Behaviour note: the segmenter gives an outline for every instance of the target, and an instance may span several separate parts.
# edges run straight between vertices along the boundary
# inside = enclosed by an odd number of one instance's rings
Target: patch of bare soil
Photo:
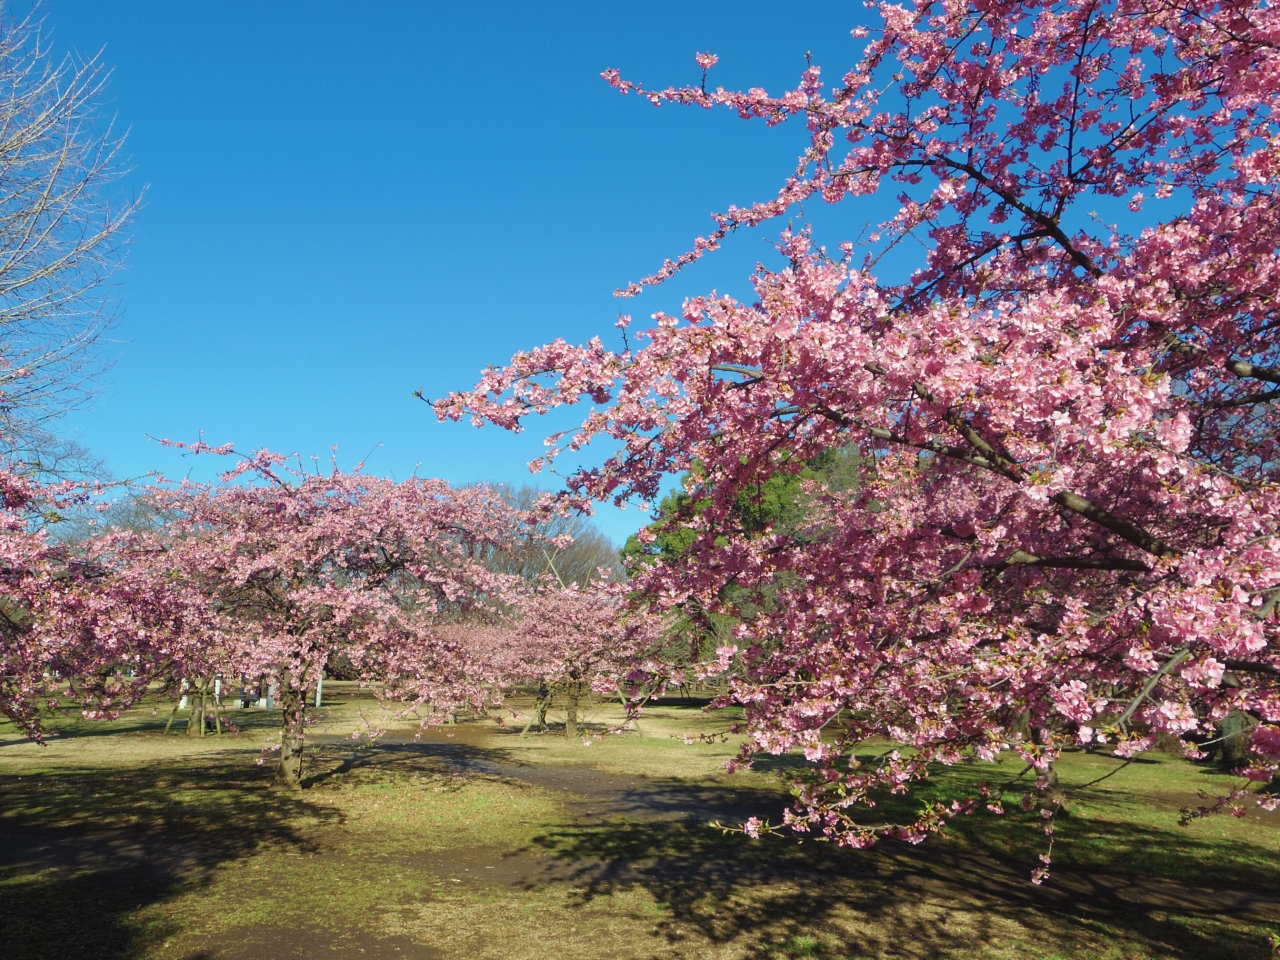
[[[186,960],[335,960],[437,960],[443,956],[439,950],[419,943],[405,936],[374,937],[363,931],[349,929],[329,930],[324,928],[261,924],[237,929],[233,941],[224,942],[189,955]]]
[[[513,780],[569,795],[565,807],[578,819],[589,821],[617,819],[713,821],[739,822],[751,816],[779,818],[783,807],[776,799],[753,789],[734,789],[723,785],[703,786],[676,779],[664,779],[599,770],[583,764],[524,763],[513,758],[492,730],[476,724],[461,724],[454,728],[439,728],[417,741],[389,737],[379,742],[378,750],[388,753],[415,754],[436,759],[458,774]]]

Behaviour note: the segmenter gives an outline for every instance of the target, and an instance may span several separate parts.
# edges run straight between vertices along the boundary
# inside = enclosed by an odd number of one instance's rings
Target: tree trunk
[[[191,712],[187,728],[187,737],[200,737],[204,736],[205,710],[205,703],[207,682],[202,682],[198,688],[191,696]]]
[[[578,710],[581,693],[581,685],[577,683],[569,683],[566,689],[566,717],[565,734],[568,739],[576,739],[579,735]]]
[[[1069,798],[1061,784],[1059,775],[1056,769],[1056,762],[1051,762],[1043,773],[1041,774],[1047,782],[1047,789],[1044,794],[1045,806],[1059,816],[1067,816],[1070,812]]]
[[[551,702],[550,694],[544,689],[539,690],[530,718],[521,732],[522,737],[526,736],[531,728],[536,725],[540,734],[546,729],[546,714]]]
[[[176,700],[163,732],[167,736],[180,708],[181,700]]]
[[[629,700],[620,683],[617,687],[618,696],[622,708],[625,720],[629,710]],[[633,717],[631,721],[631,728],[636,732],[638,736],[644,736],[639,726],[639,722],[637,717]],[[680,689],[683,697],[683,685]]]
[[[1258,724],[1249,714],[1234,709],[1216,725],[1220,737],[1217,754],[1219,764],[1230,771],[1245,766],[1249,762],[1252,743],[1253,730]]]
[[[276,785],[291,790],[301,789],[304,742],[304,723],[306,703],[305,692],[294,687],[287,671],[282,674],[279,685],[279,698],[282,711],[282,735],[279,766],[276,778]]]

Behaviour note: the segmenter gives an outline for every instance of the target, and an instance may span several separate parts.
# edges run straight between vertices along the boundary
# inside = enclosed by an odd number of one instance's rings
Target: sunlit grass
[[[263,711],[240,711],[240,735],[197,738],[162,733],[165,706],[146,704],[109,725],[59,718],[45,748],[0,729],[1,942],[6,960],[105,958],[138,960],[271,959],[304,930],[323,952],[344,955],[448,957],[671,957],[950,960],[1120,960],[1265,958],[1280,922],[1265,906],[1225,912],[1213,897],[1280,890],[1277,818],[1210,818],[1179,827],[1180,809],[1233,783],[1211,767],[1154,754],[1083,790],[1121,762],[1104,754],[1069,753],[1058,767],[1072,804],[1056,823],[1055,879],[1042,891],[1026,882],[1045,841],[1040,816],[1020,812],[1016,785],[1002,825],[990,813],[958,818],[919,850],[891,842],[867,854],[774,838],[753,842],[679,813],[703,801],[776,808],[795,760],[783,757],[730,777],[722,767],[738,748],[725,734],[734,717],[668,702],[644,713],[639,732],[612,733],[622,715],[617,703],[595,707],[583,743],[552,734],[520,737],[520,717],[432,729],[415,746],[412,720],[393,724],[388,742],[371,746],[352,739],[378,704],[337,683],[328,715],[313,728],[309,789],[293,795],[270,789],[271,770],[257,761],[275,720]],[[1016,777],[1022,765],[1012,759],[942,769],[918,799],[885,798],[885,812],[908,813],[922,799],[946,801]],[[588,783],[675,799],[674,813],[628,814],[555,787],[578,770]]]

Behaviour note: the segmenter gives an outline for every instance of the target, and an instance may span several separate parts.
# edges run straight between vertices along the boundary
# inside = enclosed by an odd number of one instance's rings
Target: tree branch
[[[1161,679],[1169,673],[1189,655],[1189,648],[1183,647],[1174,653],[1170,658],[1148,681],[1139,693],[1131,702],[1118,721],[1118,725],[1124,728],[1143,701],[1149,696]]]
[[[974,448],[974,452],[944,444],[938,441],[912,441],[887,429],[864,425],[830,408],[819,406],[815,411],[841,425],[866,430],[872,437],[894,443],[905,445],[969,463],[997,473],[1018,484],[1024,483],[1026,477],[1018,465],[997,451],[958,415],[949,414],[948,419]],[[1181,551],[1138,526],[1117,516],[1077,494],[1064,490],[1052,497],[1050,501],[1101,526],[1148,553],[1161,558],[1173,558],[1181,555]],[[802,412],[798,407],[786,408],[791,413]],[[928,398],[933,396],[924,390]]]
[[[1019,549],[993,569],[1003,570],[1013,566],[1022,565],[1051,568],[1090,570],[1125,570],[1137,572],[1150,572],[1150,567],[1140,561],[1121,558],[1093,557],[1040,557]]]
[[[1269,367],[1265,367],[1242,360],[1229,358],[1222,363],[1226,370],[1243,378],[1257,379],[1273,383],[1280,384],[1280,371]],[[1185,356],[1201,359],[1207,359],[1206,352],[1193,344],[1187,343],[1171,333],[1165,340],[1168,349]]]
[[[1252,394],[1231,400],[1221,401],[1211,401],[1206,405],[1218,409],[1224,409],[1266,403],[1280,397],[1280,389],[1276,389],[1259,393]]]
[[[1063,490],[1052,498],[1053,502],[1102,526],[1143,550],[1161,558],[1173,558],[1181,555],[1181,551],[1164,542],[1136,525],[1118,517],[1077,494]]]

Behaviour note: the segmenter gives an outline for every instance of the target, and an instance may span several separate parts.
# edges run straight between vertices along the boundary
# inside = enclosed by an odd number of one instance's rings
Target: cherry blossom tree
[[[1244,785],[1221,805],[1277,801],[1264,787],[1280,763],[1280,467],[1276,445],[1280,391],[1280,125],[1280,10],[1247,1],[920,2],[882,5],[860,60],[830,87],[811,63],[791,91],[709,89],[715,56],[699,55],[702,83],[651,90],[607,70],[612,86],[659,103],[725,108],[772,125],[796,118],[808,126],[810,144],[775,197],[716,215],[716,230],[624,295],[659,282],[724,243],[731,232],[792,213],[801,201],[841,203],[892,191],[898,212],[858,240],[828,250],[803,230],[782,232],[780,266],[756,272],[754,303],[708,294],[631,336],[634,350],[553,342],[485,372],[475,390],[436,402],[437,414],[519,429],[527,416],[588,398],[594,405],[566,449],[603,437],[620,446],[603,467],[574,473],[569,488],[579,499],[657,499],[664,477],[699,468],[688,520],[699,539],[680,559],[636,571],[636,585],[668,607],[691,601],[733,615],[731,586],[777,589],[780,601],[737,627],[742,668],[731,695],[747,709],[746,755],[802,748],[815,767],[786,823],[860,847],[888,834],[917,840],[955,812],[927,807],[915,823],[882,823],[859,812],[878,789],[906,790],[932,766],[1015,749],[1049,782],[1053,758],[1068,743],[1104,745],[1128,757],[1168,733],[1195,756],[1228,714],[1255,718]],[[862,482],[846,490],[812,489],[810,520],[795,531],[734,529],[732,512],[740,491],[852,443],[866,464]],[[911,748],[868,764],[855,756],[857,745],[878,734]],[[909,276],[887,270],[917,240],[926,251]]]
[[[188,602],[174,582],[157,582],[120,562],[137,554],[141,546],[134,535],[113,530],[72,543],[50,535],[50,527],[92,500],[93,491],[67,481],[51,485],[8,467],[0,470],[0,676],[0,712],[31,737],[41,740],[45,707],[78,704],[87,718],[110,718],[141,697],[153,679],[197,658],[199,649],[187,646],[190,637],[205,634],[210,626],[206,612]]]
[[[229,676],[270,677],[278,684],[283,728],[277,782],[291,789],[301,784],[306,718],[306,692],[338,654],[383,696],[410,709],[446,714],[464,705],[483,708],[493,695],[482,652],[461,641],[460,625],[498,617],[511,578],[491,571],[481,560],[489,552],[511,544],[520,530],[520,516],[496,493],[481,487],[458,490],[441,480],[414,478],[400,483],[355,472],[307,473],[297,461],[262,451],[244,459],[218,483],[160,486],[153,495],[168,521],[156,541],[160,548],[136,551],[132,561],[151,582],[176,582],[193,605],[213,610],[215,622],[196,638],[201,652],[194,676],[215,668]],[[196,453],[233,451],[194,443],[186,448]]]
[[[50,546],[40,523],[44,511],[56,508],[58,492],[9,469],[0,471],[0,643],[0,713],[32,736],[39,736],[41,706],[49,694],[48,675],[53,652],[33,637],[32,599],[52,582],[53,567]]]
[[[644,610],[626,611],[623,585],[598,580],[582,585],[546,579],[510,596],[511,625],[489,646],[502,660],[496,672],[510,683],[543,684],[559,695],[566,712],[565,737],[578,738],[582,701],[592,690],[625,699],[624,685],[638,663],[653,651],[661,636],[661,622]]]

